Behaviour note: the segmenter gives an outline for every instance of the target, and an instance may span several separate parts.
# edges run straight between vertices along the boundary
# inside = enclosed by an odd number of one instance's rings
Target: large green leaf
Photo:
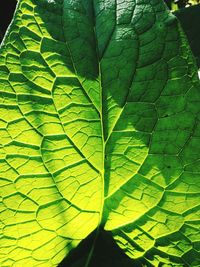
[[[0,263],[2,267],[46,266],[57,266],[60,261],[94,230],[103,228],[110,232],[118,245],[132,260],[142,259],[141,266],[199,266],[199,225],[200,123],[200,90],[196,67],[188,45],[176,19],[166,8],[161,0],[25,0],[21,0],[18,4],[17,12],[1,48],[0,65],[0,148],[1,220]],[[84,266],[89,266],[96,241],[88,253],[88,257]]]

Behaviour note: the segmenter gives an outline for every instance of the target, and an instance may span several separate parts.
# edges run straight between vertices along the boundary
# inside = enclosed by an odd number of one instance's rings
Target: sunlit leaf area
[[[198,1],[174,1],[144,0],[20,0],[16,2],[9,0],[7,9],[1,9],[0,90],[0,267],[190,267],[200,267],[200,208],[200,87],[198,73],[200,55],[198,34],[199,8]]]

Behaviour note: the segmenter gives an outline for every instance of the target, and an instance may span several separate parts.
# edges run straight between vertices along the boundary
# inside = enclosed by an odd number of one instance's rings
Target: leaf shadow
[[[131,260],[127,255],[123,253],[121,249],[117,246],[112,237],[112,234],[101,229],[95,242],[95,247],[91,258],[88,267],[109,267],[113,266],[118,267],[142,267],[142,261],[135,260]],[[84,240],[79,244],[77,248],[70,252],[67,256],[57,267],[81,267],[85,266],[87,260],[89,255],[88,253],[94,244],[94,240],[96,235],[96,231],[94,231]]]

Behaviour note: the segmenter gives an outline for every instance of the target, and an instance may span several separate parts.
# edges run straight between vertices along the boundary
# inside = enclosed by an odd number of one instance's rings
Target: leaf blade
[[[2,148],[1,165],[3,205],[3,243],[8,244],[1,260],[3,264],[28,264],[34,266],[39,262],[45,266],[54,266],[60,262],[65,255],[96,228],[104,226],[107,231],[111,231],[118,245],[133,259],[142,257],[145,262],[154,266],[171,263],[175,266],[183,264],[196,266],[195,260],[191,263],[191,255],[198,255],[195,236],[197,220],[195,213],[198,206],[198,186],[194,186],[193,177],[198,178],[198,171],[199,106],[199,84],[190,51],[175,18],[166,10],[163,3],[153,0],[147,3],[130,1],[87,1],[26,1],[21,0],[16,16],[1,52],[1,82],[2,86],[1,115]],[[11,216],[15,216],[16,224],[10,221]],[[32,242],[29,249],[27,244],[30,240],[30,233]],[[38,246],[40,233],[42,245]],[[8,259],[5,253],[9,253],[12,260]]]

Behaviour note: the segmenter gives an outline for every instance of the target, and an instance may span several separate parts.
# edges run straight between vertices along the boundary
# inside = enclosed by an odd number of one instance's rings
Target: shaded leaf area
[[[198,25],[200,25],[200,5],[195,5],[199,3],[197,2],[191,2],[190,5],[194,4],[194,5],[196,6],[190,6],[186,8],[183,8],[190,2],[186,1],[177,1],[178,7],[181,9],[174,12],[175,16],[176,15],[180,22],[183,29],[186,34],[191,47],[193,53],[196,58],[198,67],[200,67],[200,31]],[[7,28],[11,21],[15,10],[17,1],[15,0],[8,0],[3,3],[3,6],[4,7],[0,8],[0,15],[1,19],[0,24],[0,41],[2,40]],[[169,8],[172,9],[172,3],[176,1],[170,0],[165,0],[166,3]]]
[[[188,1],[180,1],[178,2],[179,4],[181,9],[179,10],[174,12],[174,15],[176,15],[180,22],[183,29],[186,34],[193,53],[196,59],[198,67],[200,67],[200,31],[198,25],[200,25],[200,5],[191,6],[186,8],[182,8],[186,6],[187,2]],[[0,8],[0,15],[1,19],[0,24],[0,41],[2,40],[7,28],[10,23],[12,19],[13,14],[15,10],[17,1],[15,0],[8,0],[3,3],[3,8]],[[171,10],[172,6],[173,0],[165,0],[165,1],[167,5]],[[196,4],[192,2],[191,4]]]
[[[200,27],[199,29],[200,21],[200,5],[195,5],[197,6],[194,6],[182,9],[175,12],[173,13],[176,15],[180,22],[183,29],[186,34],[191,47],[193,53],[196,59],[198,67],[200,67]]]

